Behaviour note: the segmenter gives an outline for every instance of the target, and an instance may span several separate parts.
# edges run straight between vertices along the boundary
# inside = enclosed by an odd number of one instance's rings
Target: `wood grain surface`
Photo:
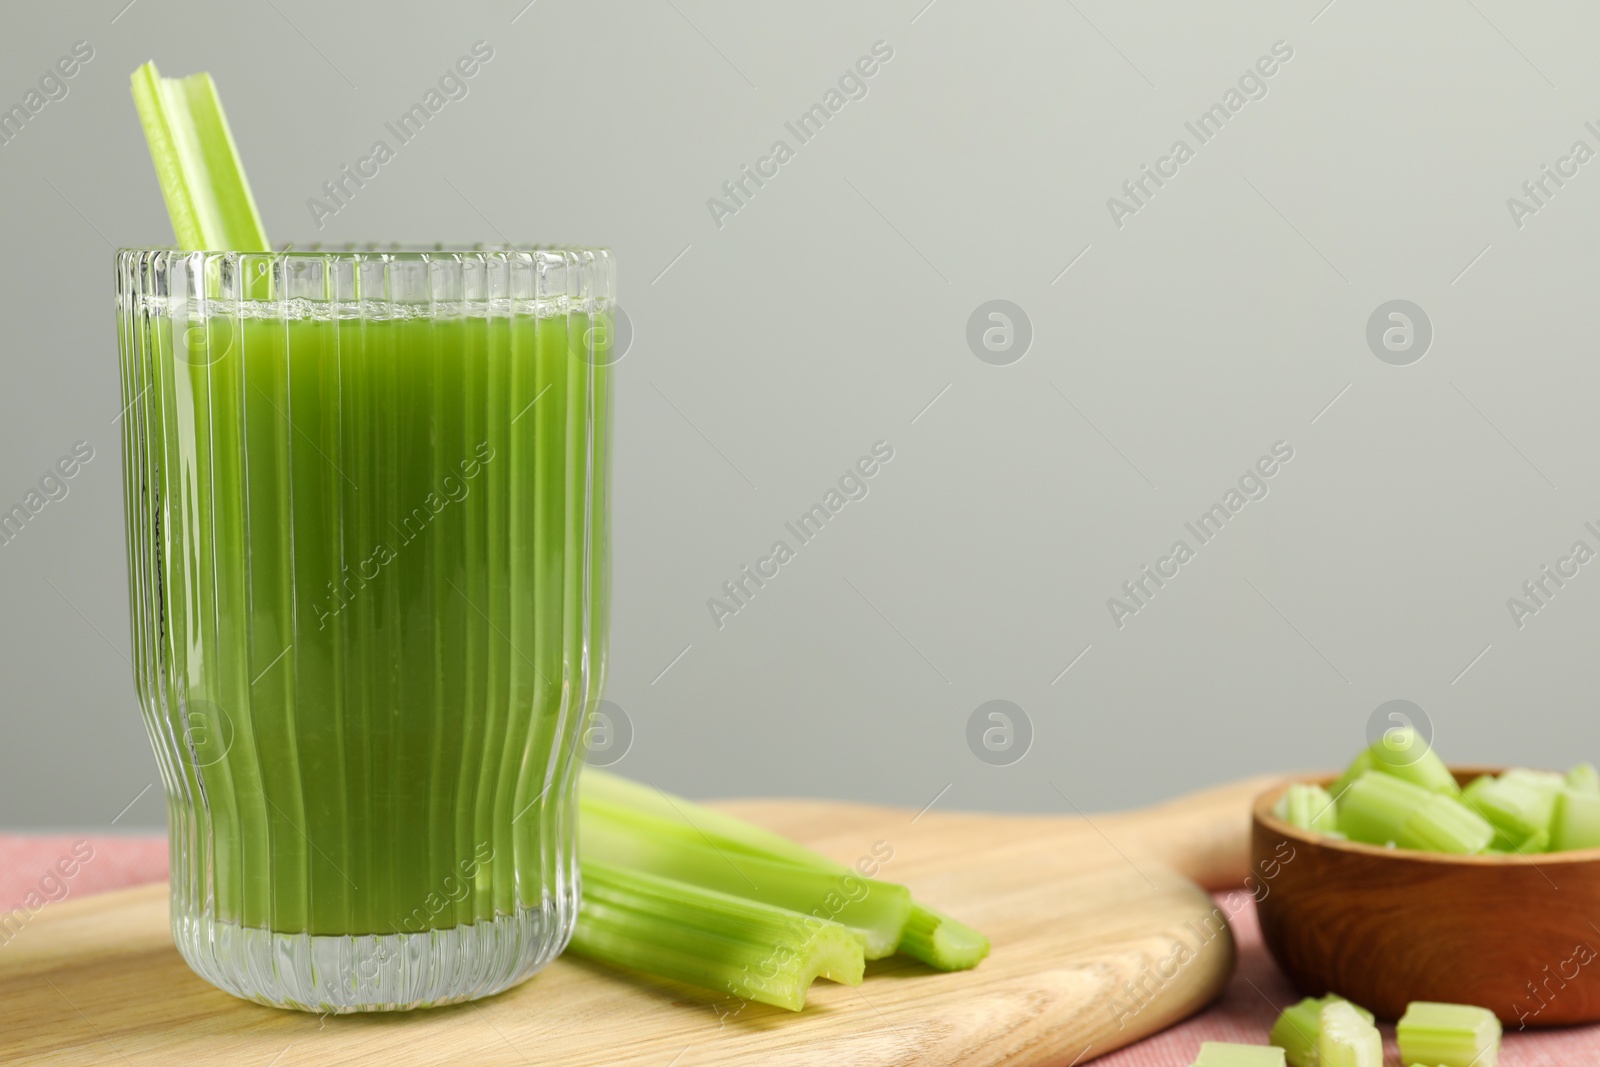
[[[1231,935],[1204,888],[1237,885],[1246,873],[1250,799],[1270,782],[1256,779],[1135,813],[1064,818],[907,811],[828,802],[759,800],[718,804],[850,863],[882,841],[895,851],[879,877],[904,882],[921,898],[985,930],[994,943],[992,955],[975,971],[944,975],[896,958],[872,963],[861,989],[818,982],[800,1015],[565,957],[522,985],[486,1001],[403,1014],[324,1017],[257,1006],[222,993],[192,974],[170,942],[165,885],[152,885],[50,906],[0,953],[0,1061],[6,1064],[251,1065],[630,1065],[672,1067],[758,1063],[764,1066],[1080,1064],[1171,1024],[1203,1007],[1222,990],[1235,960]]]

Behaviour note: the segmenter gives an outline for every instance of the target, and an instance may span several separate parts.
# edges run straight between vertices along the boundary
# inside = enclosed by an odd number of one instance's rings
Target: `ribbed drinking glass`
[[[125,250],[116,255],[127,529],[136,688],[167,792],[171,849],[171,920],[177,947],[198,974],[233,994],[272,1005],[333,1012],[404,1009],[484,997],[525,979],[563,950],[575,922],[579,897],[573,798],[583,722],[599,699],[605,675],[608,427],[614,263],[603,249],[235,253]]]

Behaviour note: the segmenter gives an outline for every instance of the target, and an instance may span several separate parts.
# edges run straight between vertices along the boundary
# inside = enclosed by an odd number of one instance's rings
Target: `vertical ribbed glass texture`
[[[564,948],[579,904],[573,799],[582,724],[600,696],[605,674],[608,423],[613,262],[604,250],[542,250],[243,254],[131,250],[117,254],[127,530],[136,685],[169,800],[173,936],[192,968],[224,990],[264,1003],[320,1011],[393,1010],[483,997],[527,978]]]

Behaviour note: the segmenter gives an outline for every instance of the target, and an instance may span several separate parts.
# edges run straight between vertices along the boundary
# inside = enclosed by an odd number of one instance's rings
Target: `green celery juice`
[[[277,934],[385,935],[444,930],[550,906],[551,895],[577,895],[571,799],[581,721],[603,686],[608,378],[604,312],[474,313],[470,305],[371,305],[352,315],[288,301],[213,307],[207,315],[123,322],[141,338],[133,356],[124,337],[130,539],[138,686],[167,780],[174,843],[173,900],[197,921]]]

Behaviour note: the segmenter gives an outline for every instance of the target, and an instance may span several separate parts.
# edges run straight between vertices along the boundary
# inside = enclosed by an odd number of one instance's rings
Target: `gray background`
[[[260,6],[103,1],[15,9],[0,40],[0,100],[8,106],[80,38],[96,56],[1,153],[0,507],[10,507],[79,438],[97,457],[0,555],[0,826],[29,828],[161,826],[159,792],[129,673],[111,249],[172,240],[127,87],[132,68],[153,57],[166,73],[215,72],[269,232],[275,240],[491,240],[602,243],[615,248],[637,340],[621,365],[616,416],[615,601],[610,698],[631,717],[635,740],[616,768],[690,794],[824,794],[906,805],[1059,811],[1130,806],[1255,771],[1343,762],[1378,703],[1407,697],[1427,709],[1447,758],[1559,765],[1600,752],[1594,702],[1600,563],[1589,565],[1519,630],[1505,600],[1600,520],[1594,322],[1600,161],[1591,162],[1519,229],[1505,202],[1600,120],[1599,12],[1578,2],[1530,7],[1499,0],[1004,4],[956,0],[759,5],[710,0],[356,6],[283,0]],[[880,438],[896,450],[869,490],[719,631],[705,603]],[[319,234],[304,204],[481,37],[496,50],[483,72]],[[1280,439],[1296,451],[1269,487],[1121,630],[1105,604]],[[881,38],[895,57],[720,230],[705,204]],[[1137,215],[1114,226],[1105,201],[1159,156],[1278,39],[1294,57]],[[1379,361],[1364,340],[1369,314],[1396,297],[1420,304],[1436,332],[1425,359],[1402,368]],[[1026,358],[1007,367],[982,363],[965,343],[968,315],[995,297],[1023,307],[1035,334]],[[968,716],[990,699],[1013,700],[1033,724],[1027,757],[995,767],[968,750]]]

